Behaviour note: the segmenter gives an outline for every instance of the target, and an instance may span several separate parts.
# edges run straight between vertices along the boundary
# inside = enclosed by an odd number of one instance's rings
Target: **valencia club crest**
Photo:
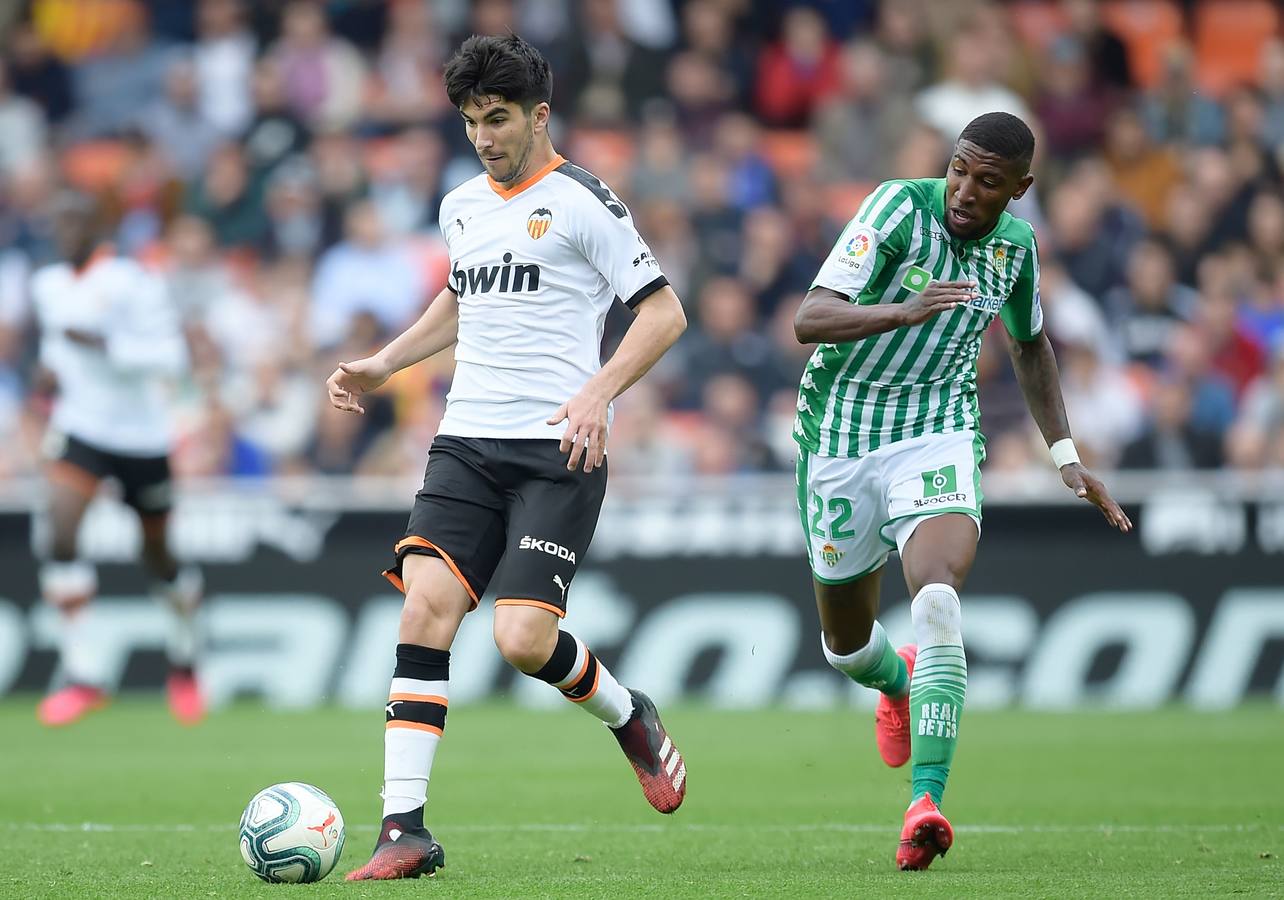
[[[526,226],[528,232],[532,239],[539,239],[548,231],[551,226],[552,216],[551,211],[546,208],[539,208],[530,214],[527,221]]]

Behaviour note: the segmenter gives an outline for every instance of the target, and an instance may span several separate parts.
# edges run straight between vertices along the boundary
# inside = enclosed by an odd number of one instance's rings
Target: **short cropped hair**
[[[536,48],[518,35],[509,33],[501,36],[473,36],[465,40],[445,66],[444,78],[447,94],[452,105],[461,109],[470,99],[497,95],[506,102],[516,102],[528,111],[538,103],[550,101],[552,92],[552,76],[549,64]]]
[[[1029,127],[1019,117],[1003,112],[990,112],[977,117],[970,122],[959,136],[958,141],[967,141],[1006,160],[1019,163],[1028,169],[1033,157],[1035,139]]]

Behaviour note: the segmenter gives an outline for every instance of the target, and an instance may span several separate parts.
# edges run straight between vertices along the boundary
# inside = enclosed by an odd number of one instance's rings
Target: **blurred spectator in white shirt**
[[[226,137],[237,136],[247,127],[254,113],[250,90],[251,76],[254,70],[257,42],[245,19],[245,9],[242,0],[200,0],[197,12],[197,40],[194,50],[194,57],[200,108],[205,117]]]
[[[45,152],[46,134],[46,119],[41,107],[31,100],[12,92],[7,65],[0,59],[0,175],[6,175],[28,167]]]
[[[1097,468],[1111,468],[1117,463],[1124,448],[1136,437],[1142,412],[1142,405],[1135,389],[1122,370],[1103,360],[1097,344],[1086,342],[1063,344],[1058,356],[1062,389],[1068,418],[1074,425],[1075,441],[1086,466]]]
[[[385,332],[394,335],[409,325],[425,306],[425,291],[420,271],[403,248],[389,240],[377,208],[372,202],[365,201],[353,204],[346,217],[346,239],[324,253],[317,267],[314,283],[314,297],[310,317],[310,331],[318,347],[333,347],[347,338],[352,321],[362,313],[373,316]]]
[[[917,112],[928,125],[952,140],[977,116],[994,111],[1008,112],[1030,122],[1032,118],[1030,111],[1020,96],[1000,82],[996,68],[1002,57],[991,44],[990,33],[984,29],[964,27],[956,33],[950,48],[949,77],[923,90],[916,99]]]

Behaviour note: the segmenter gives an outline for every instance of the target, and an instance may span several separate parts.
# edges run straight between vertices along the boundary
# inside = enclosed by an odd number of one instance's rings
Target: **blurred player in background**
[[[921,869],[950,848],[952,828],[938,809],[952,760],[967,683],[959,592],[974,560],[981,522],[980,464],[984,456],[976,388],[976,365],[983,335],[996,316],[1002,319],[1021,391],[1067,487],[1099,508],[1110,525],[1127,532],[1132,524],[1098,479],[1079,463],[1066,417],[1053,350],[1043,330],[1036,243],[1031,225],[1005,210],[1030,187],[1034,137],[1023,121],[1006,113],[988,113],[973,120],[958,138],[945,178],[884,182],[867,198],[834,245],[797,314],[795,332],[802,343],[821,342],[803,372],[794,431],[800,447],[797,473],[798,501],[808,545],[825,655],[831,665],[857,682],[882,692],[876,715],[876,743],[891,767],[911,761],[911,798],[896,859],[900,869]],[[877,617],[882,568],[892,547],[901,554],[917,644],[893,650]]]
[[[620,685],[584,643],[559,627],[573,577],[591,541],[606,488],[606,444],[613,400],[649,369],[686,328],[682,307],[623,204],[602,181],[556,154],[548,132],[552,83],[548,64],[534,47],[512,34],[468,39],[445,68],[446,90],[486,171],[447,194],[438,217],[451,259],[451,279],[419,320],[375,356],[340,365],[327,382],[330,399],[337,408],[361,413],[360,395],[383,384],[391,374],[455,345],[456,369],[445,413],[394,566],[386,574],[405,594],[396,663],[386,714],[383,823],[371,862],[348,875],[349,880],[392,879],[431,874],[444,863],[444,851],[422,824],[430,769],[446,720],[450,648],[463,617],[489,588],[497,593],[493,636],[502,655],[522,673],[548,683],[610,728],[634,769],[647,799],[659,812],[674,812],[685,795],[686,766],[646,695]],[[600,349],[605,316],[618,296],[637,316],[612,358],[602,366]]]
[[[105,479],[117,482],[123,502],[138,514],[143,534],[142,562],[155,581],[155,593],[169,617],[167,693],[170,707],[177,720],[189,725],[203,718],[204,706],[193,671],[198,642],[195,617],[201,596],[201,574],[195,567],[180,567],[166,541],[172,490],[168,458],[172,437],[165,383],[187,367],[187,349],[177,313],[160,280],[133,261],[97,244],[96,213],[87,197],[62,195],[55,219],[55,237],[62,260],[37,270],[32,276],[31,293],[40,330],[40,361],[56,394],[45,444],[51,542],[39,572],[42,594],[60,613],[61,662],[65,685],[44,699],[38,708],[38,719],[50,726],[70,724],[109,700],[87,608],[98,587],[94,565],[78,555],[77,536],[82,517]]]

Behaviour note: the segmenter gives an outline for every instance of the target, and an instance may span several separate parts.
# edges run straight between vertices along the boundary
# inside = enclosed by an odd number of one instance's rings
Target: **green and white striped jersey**
[[[842,293],[858,304],[901,303],[933,281],[975,280],[980,296],[969,304],[935,316],[921,324],[871,336],[852,343],[818,345],[802,377],[793,436],[801,446],[821,456],[858,457],[895,442],[930,433],[980,430],[976,388],[976,365],[982,338],[997,313],[1015,339],[1030,340],[1042,331],[1042,313],[1039,302],[1037,249],[1031,224],[1004,212],[992,232],[976,240],[956,240],[945,227],[945,178],[883,182],[865,201],[839,237],[812,285]]]

